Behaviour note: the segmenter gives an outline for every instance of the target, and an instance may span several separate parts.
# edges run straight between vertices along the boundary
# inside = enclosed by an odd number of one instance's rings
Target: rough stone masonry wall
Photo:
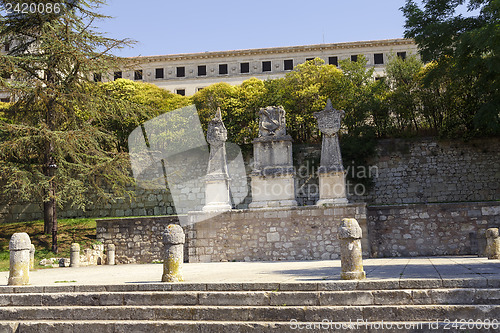
[[[368,162],[372,168],[374,185],[362,195],[355,195],[354,190],[350,189],[348,199],[352,202],[365,202],[369,205],[440,202],[481,201],[500,200],[500,138],[474,140],[468,143],[460,141],[440,141],[418,138],[413,141],[407,140],[379,140],[377,148],[377,155]],[[188,212],[175,209],[171,194],[166,191],[135,189],[137,198],[131,202],[125,199],[119,199],[114,203],[89,205],[85,212],[69,208],[58,211],[59,217],[108,217],[161,215]],[[315,172],[319,163],[320,145],[294,145],[294,165],[297,169],[296,188],[298,205],[314,205],[318,198],[318,179]],[[9,205],[0,199],[0,223],[42,219],[41,204],[18,203]],[[204,201],[204,193],[201,182],[199,186],[193,186],[193,191],[186,189],[182,195],[186,202],[193,200],[201,207],[199,203]],[[250,192],[244,202],[237,206],[238,210],[246,208],[251,199]],[[245,154],[247,173],[251,172],[251,158]],[[351,167],[349,161],[345,161],[349,172],[359,172]],[[243,192],[247,191],[242,184],[238,188]]]
[[[486,243],[485,232],[489,227],[500,227],[500,202],[489,202],[473,203],[420,204],[393,206],[371,206],[368,210],[368,226],[372,257],[459,255],[474,254],[482,254]]]
[[[211,218],[182,227],[186,235],[185,258],[190,262],[241,261],[305,260],[338,259],[340,251],[337,235],[338,225],[342,218],[356,218],[363,230],[364,255],[369,255],[369,249],[366,219],[366,206],[362,204],[351,204],[346,206],[333,208],[303,207],[292,209],[266,210],[236,210],[219,214],[207,215]],[[116,245],[116,259],[118,263],[149,263],[162,259],[162,234],[169,223],[178,224],[178,218],[173,217],[149,217],[102,220],[97,220],[97,239],[105,244],[112,243]],[[201,219],[202,213],[193,213],[188,216],[191,222]]]
[[[351,204],[334,208],[316,207],[303,207],[293,208],[232,211],[217,215],[196,223],[204,215],[201,213],[189,214],[189,218],[188,237],[189,262],[246,261],[312,260],[323,260],[338,259],[340,252],[339,242],[337,238],[337,229],[342,218],[356,218],[363,230],[363,245],[365,254],[369,255],[368,235],[366,225],[366,206],[362,204]]]
[[[101,220],[97,220],[96,235],[96,239],[106,244],[115,244],[115,260],[118,264],[141,263],[150,263],[154,261],[162,260],[163,244],[162,239],[164,231],[169,224],[179,224],[179,220],[177,216],[165,216],[161,217],[152,217],[130,218]],[[184,257],[187,258],[187,246]]]
[[[363,196],[350,195],[349,200],[366,202],[370,205],[440,202],[488,201],[500,199],[500,138],[480,139],[465,143],[461,141],[440,141],[419,138],[414,141],[404,140],[380,140],[377,147],[377,156],[368,163],[378,169],[378,175],[374,179],[374,186]]]

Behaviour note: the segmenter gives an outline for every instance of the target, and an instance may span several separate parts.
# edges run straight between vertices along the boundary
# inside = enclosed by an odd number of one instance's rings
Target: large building
[[[131,58],[134,65],[128,70],[114,72],[111,79],[122,78],[153,83],[158,86],[182,95],[192,95],[199,90],[216,82],[226,82],[232,84],[241,84],[244,80],[254,77],[261,79],[277,78],[282,77],[297,65],[311,59],[321,58],[328,64],[338,65],[340,60],[347,59],[356,60],[359,55],[364,55],[368,61],[368,65],[375,68],[374,77],[384,76],[385,65],[391,55],[403,57],[410,54],[417,54],[417,47],[413,40],[405,39],[382,40],[342,43],[267,48],[210,52],[137,57]]]

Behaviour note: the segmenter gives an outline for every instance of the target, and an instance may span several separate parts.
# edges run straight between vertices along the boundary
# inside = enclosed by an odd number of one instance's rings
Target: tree
[[[119,65],[119,59],[110,53],[114,49],[130,44],[129,40],[119,40],[108,38],[95,31],[92,25],[95,20],[107,18],[95,11],[105,1],[97,0],[68,0],[59,2],[59,10],[23,13],[14,11],[1,18],[0,25],[0,39],[13,41],[9,53],[0,57],[0,71],[11,73],[11,79],[0,79],[0,88],[11,93],[15,102],[5,113],[9,122],[0,122],[0,181],[4,184],[3,193],[17,200],[40,200],[43,204],[45,233],[52,233],[52,252],[57,253],[57,208],[67,204],[84,210],[89,190],[95,192],[104,200],[110,200],[116,195],[132,194],[126,191],[126,186],[132,182],[127,153],[121,149],[118,139],[106,129],[106,124],[123,119],[134,119],[138,125],[141,119],[148,116],[149,109],[137,107],[130,103],[109,97],[93,81],[93,75],[104,76]],[[5,12],[8,3],[22,3],[22,1],[0,1],[0,9]],[[53,1],[40,1],[46,5]],[[112,193],[106,192],[104,188],[110,188]]]
[[[434,61],[435,63],[424,78],[427,87],[437,84],[432,80],[443,81],[443,77],[454,86],[447,88],[453,96],[451,106],[455,109],[447,108],[446,112],[453,116],[447,117],[454,120],[447,125],[454,126],[445,130],[464,136],[464,130],[468,135],[489,134],[500,134],[500,115],[498,111],[500,107],[500,48],[500,0],[423,0],[424,8],[419,7],[413,0],[408,0],[402,9],[406,18],[405,31],[405,37],[414,38],[419,47],[419,51],[424,62]],[[457,13],[458,6],[465,5],[470,14],[466,16]],[[458,119],[459,123],[454,122]]]

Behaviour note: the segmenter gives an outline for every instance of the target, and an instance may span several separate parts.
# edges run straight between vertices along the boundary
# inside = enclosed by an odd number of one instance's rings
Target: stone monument
[[[344,218],[341,223],[338,229],[338,239],[340,240],[341,258],[341,279],[346,280],[365,279],[366,275],[363,268],[362,257],[362,245],[361,247],[362,230],[356,219],[348,218]]]
[[[115,265],[115,258],[116,248],[114,244],[107,244],[107,259],[106,261],[107,265]]]
[[[9,272],[8,285],[25,285],[29,284],[30,256],[31,242],[28,234],[23,232],[24,233],[14,233],[11,238],[9,243],[10,257],[10,265]]]
[[[335,110],[332,106],[330,99],[328,99],[327,104],[324,110],[313,114],[318,122],[318,128],[323,134],[320,166],[318,170],[319,178],[319,199],[317,203],[318,206],[328,205],[343,204],[349,203],[346,197],[345,175],[338,138],[338,132],[340,129],[342,119],[345,113],[344,111]]]
[[[207,141],[210,145],[210,151],[207,174],[206,176],[205,205],[202,210],[206,212],[225,211],[232,209],[229,187],[229,176],[227,166],[226,150],[225,143],[227,139],[227,131],[223,123],[220,108],[218,108],[216,115],[208,124],[207,137]]]
[[[499,228],[490,228],[486,230],[487,245],[485,253],[489,260],[490,259],[500,259],[500,237]]]
[[[259,110],[259,136],[253,141],[254,149],[254,164],[251,176],[252,202],[248,207],[252,208],[286,207],[297,206],[295,198],[295,173],[292,158],[292,138],[286,132],[285,110],[281,107],[271,106]]]
[[[185,235],[181,226],[174,224],[167,225],[167,228],[163,235],[164,255],[162,282],[182,282],[183,280],[182,269],[184,254]]]
[[[80,245],[77,243],[72,243],[70,249],[70,267],[80,267]]]

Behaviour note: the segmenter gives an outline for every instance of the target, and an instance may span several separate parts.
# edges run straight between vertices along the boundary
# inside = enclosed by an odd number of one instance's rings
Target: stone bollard
[[[115,245],[113,244],[108,244],[107,247],[107,265],[115,265]]]
[[[28,233],[16,233],[12,235],[9,243],[10,257],[10,267],[9,274],[8,285],[25,285],[29,284],[30,253],[31,246],[31,242]]]
[[[73,243],[71,244],[70,253],[70,267],[80,267],[80,245],[77,243]]]
[[[362,231],[356,219],[352,219],[345,218],[342,221],[338,229],[338,237],[340,241],[341,257],[341,279],[346,280],[363,279],[367,277],[363,269],[361,241],[362,235]]]
[[[182,227],[171,223],[163,234],[164,252],[164,262],[163,266],[164,268],[162,278],[162,282],[183,282],[182,271],[185,237]]]
[[[35,247],[32,243],[31,245],[30,250],[30,270],[32,270],[34,269],[35,259]]]
[[[487,243],[485,253],[489,260],[490,259],[500,259],[500,243],[499,228],[489,228],[486,232]]]

